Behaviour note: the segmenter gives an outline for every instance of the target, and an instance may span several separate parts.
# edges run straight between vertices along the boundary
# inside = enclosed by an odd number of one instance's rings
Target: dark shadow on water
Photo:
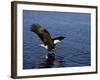
[[[47,56],[47,58],[43,58],[38,68],[47,68],[60,67],[64,67],[64,63],[65,61],[64,62],[63,57],[58,56],[53,53],[51,54],[52,53],[48,53]]]

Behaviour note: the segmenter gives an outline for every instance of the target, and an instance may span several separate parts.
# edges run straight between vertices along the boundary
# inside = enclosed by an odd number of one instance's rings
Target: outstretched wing
[[[56,44],[60,42],[65,38],[67,37],[61,36],[53,38],[54,44]]]
[[[53,40],[58,40],[56,39],[60,40],[62,40],[67,37],[61,36],[53,38]]]
[[[41,26],[42,25],[36,24],[32,24],[31,31],[36,33],[42,41],[44,44],[45,45],[47,45],[48,49],[48,51],[52,50],[54,48],[54,44],[52,39],[48,31]]]

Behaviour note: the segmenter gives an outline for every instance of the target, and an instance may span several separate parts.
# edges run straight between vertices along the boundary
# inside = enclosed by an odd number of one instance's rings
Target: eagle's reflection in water
[[[42,59],[41,64],[40,62],[39,68],[52,68],[58,66],[63,66],[64,62],[63,58],[59,56],[55,55],[55,53],[48,53],[46,57]]]

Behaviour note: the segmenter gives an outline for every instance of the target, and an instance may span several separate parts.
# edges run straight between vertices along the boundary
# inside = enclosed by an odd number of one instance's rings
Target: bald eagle
[[[65,37],[64,36],[60,36],[58,37],[52,38],[49,32],[39,24],[32,24],[31,29],[31,31],[37,34],[41,40],[42,40],[43,44],[41,44],[41,46],[46,48],[49,52],[52,51],[56,50],[55,49],[56,44],[60,42],[61,42],[61,39],[62,41]]]

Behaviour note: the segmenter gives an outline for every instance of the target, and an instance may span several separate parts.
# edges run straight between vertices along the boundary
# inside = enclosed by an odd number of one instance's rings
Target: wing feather
[[[40,25],[38,24],[32,24],[31,31],[36,33],[37,34],[44,44],[45,45],[47,45],[48,49],[48,51],[52,50],[54,47],[55,46],[49,32]]]

